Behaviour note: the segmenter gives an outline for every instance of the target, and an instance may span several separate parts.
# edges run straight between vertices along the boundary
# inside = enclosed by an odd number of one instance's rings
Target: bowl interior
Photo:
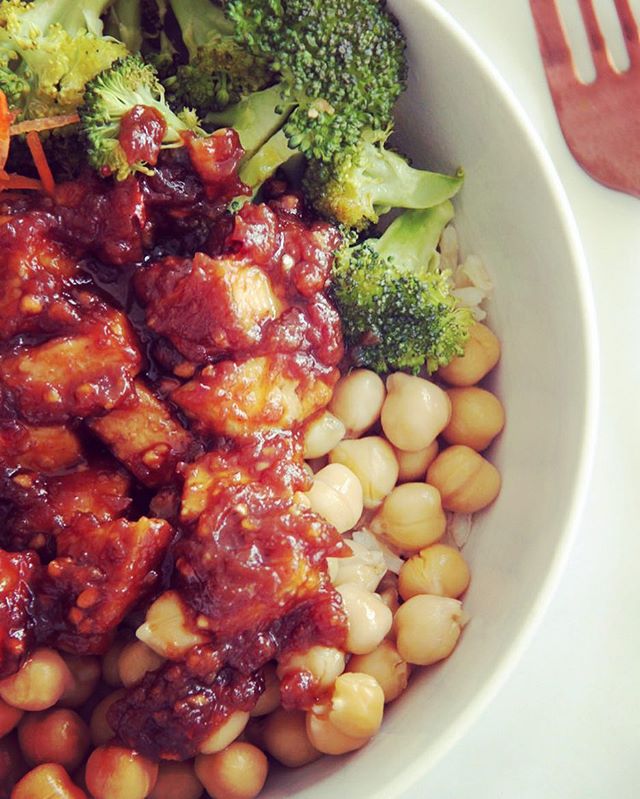
[[[564,196],[549,161],[521,112],[486,60],[452,20],[432,0],[397,0],[390,2],[409,40],[410,86],[399,107],[397,143],[413,157],[415,165],[450,172],[463,165],[467,180],[457,203],[456,223],[464,252],[481,255],[497,286],[490,310],[490,324],[502,341],[504,356],[490,383],[506,405],[507,427],[489,455],[504,475],[500,499],[476,520],[465,554],[472,568],[472,582],[464,603],[472,619],[453,655],[440,666],[419,670],[405,695],[388,708],[382,732],[361,752],[342,758],[326,758],[297,772],[275,774],[263,795],[266,799],[289,796],[317,799],[347,790],[351,797],[398,797],[455,739],[496,688],[546,604],[575,523],[587,475],[593,429],[595,362],[590,304],[581,256]]]

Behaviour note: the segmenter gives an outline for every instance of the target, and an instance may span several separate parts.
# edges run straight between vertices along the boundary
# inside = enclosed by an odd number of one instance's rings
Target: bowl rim
[[[571,255],[570,264],[578,288],[576,300],[583,331],[583,343],[586,368],[583,387],[584,413],[581,447],[577,457],[577,466],[563,530],[559,536],[549,569],[534,599],[526,619],[509,648],[498,658],[492,675],[482,686],[473,699],[422,757],[409,764],[395,777],[378,790],[370,799],[387,799],[401,796],[419,781],[454,745],[477,720],[507,680],[532,640],[552,600],[567,562],[581,522],[593,465],[597,438],[600,385],[600,369],[596,311],[586,258],[576,221],[563,184],[540,134],[512,89],[497,68],[472,37],[449,12],[435,0],[417,0],[469,53],[479,69],[485,72],[509,108],[536,157],[555,203]]]

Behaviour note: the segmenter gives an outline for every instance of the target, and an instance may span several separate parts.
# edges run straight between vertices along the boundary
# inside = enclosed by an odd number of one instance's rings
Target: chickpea
[[[19,743],[26,760],[31,765],[54,763],[61,765],[70,772],[74,771],[83,760],[89,745],[89,729],[80,716],[71,709],[54,709],[43,713],[27,714],[20,724],[18,730]]]
[[[306,730],[307,736],[313,747],[323,754],[340,755],[362,748],[371,738],[355,738],[340,732],[329,720],[326,716],[319,716],[309,710],[306,715]]]
[[[99,747],[93,751],[86,764],[85,777],[88,790],[95,799],[145,799],[154,787],[158,776],[158,765],[133,750],[114,744]]]
[[[0,696],[6,703],[23,710],[30,711],[44,710],[55,705],[66,689],[72,682],[72,676],[60,655],[53,649],[40,648],[35,650],[16,673],[6,678],[0,682]]]
[[[385,639],[373,652],[365,655],[354,655],[349,661],[348,670],[372,676],[378,682],[384,694],[384,702],[388,703],[394,700],[403,693],[407,686],[411,668],[407,662],[400,656],[394,643]]]
[[[382,506],[372,521],[370,527],[371,531],[384,537],[389,543],[403,551],[414,552],[440,539],[446,530],[446,519],[438,490],[432,486],[425,483],[406,483],[396,487],[386,498]]]
[[[438,375],[450,385],[464,387],[474,385],[484,378],[496,365],[500,357],[500,342],[492,331],[485,325],[481,323],[476,323],[470,328],[469,337],[465,344],[463,356],[455,357],[447,366],[441,367],[438,371]]]
[[[196,775],[192,764],[187,762],[170,762],[164,761],[159,764],[158,777],[155,786],[149,795],[147,799],[200,799],[203,792],[203,787]]]
[[[190,620],[186,606],[176,591],[167,591],[152,603],[147,610],[145,621],[136,631],[136,637],[159,655],[166,658],[179,658],[195,646],[206,642],[206,637],[195,629]]]
[[[381,552],[371,552],[363,547],[364,551],[356,547],[353,556],[337,558],[326,558],[329,569],[329,575],[334,586],[338,586],[347,583],[354,583],[360,585],[368,591],[375,591],[386,571],[386,565]]]
[[[213,754],[222,751],[240,736],[244,730],[249,720],[249,713],[242,711],[234,711],[201,742],[199,750],[200,754]]]
[[[393,619],[391,612],[378,595],[367,591],[357,584],[346,584],[336,588],[342,599],[342,603],[348,620],[347,650],[354,654],[366,654],[374,650],[385,637],[391,628]]]
[[[325,411],[308,423],[305,429],[304,440],[304,458],[308,460],[321,458],[329,453],[344,437],[346,433],[346,429],[342,421],[329,412]]]
[[[454,598],[458,598],[468,587],[470,580],[470,571],[461,553],[453,547],[437,544],[424,549],[418,554],[406,561],[400,570],[399,581],[399,591],[403,599],[407,600],[418,594],[430,594]]]
[[[463,445],[454,445],[441,452],[428,469],[427,476],[428,483],[436,487],[441,494],[443,507],[447,510],[462,513],[473,513],[484,508],[493,502],[500,492],[501,480],[498,470],[493,465],[474,450]]]
[[[398,482],[402,483],[409,482],[420,481],[424,480],[428,467],[438,454],[439,448],[438,441],[434,440],[431,444],[422,449],[411,452],[398,449],[394,447],[394,451],[399,465],[399,473]]]
[[[118,688],[122,686],[118,668],[118,663],[121,652],[131,639],[130,637],[117,637],[102,660],[102,678],[108,685],[114,688]]]
[[[317,760],[321,754],[311,743],[307,735],[305,713],[301,711],[288,711],[280,708],[265,719],[265,723],[262,732],[262,744],[268,753],[283,765],[290,768],[297,768]]]
[[[76,708],[82,706],[94,693],[101,676],[101,664],[99,659],[95,657],[63,654],[63,659],[71,674],[72,680],[60,699],[59,704],[65,707]]]
[[[392,446],[384,439],[377,436],[371,436],[356,440],[345,440],[330,452],[329,459],[331,464],[341,464],[350,469],[356,476],[362,485],[364,507],[370,509],[378,507],[386,495],[390,492],[397,482],[399,467]]]
[[[446,394],[439,386],[425,379],[398,372],[387,377],[387,397],[382,408],[381,421],[384,434],[394,446],[405,451],[415,451],[424,449],[432,443],[448,423],[450,415],[450,403]]]
[[[468,446],[477,451],[481,451],[487,448],[504,427],[505,417],[503,406],[495,395],[484,389],[475,387],[449,389],[447,393],[451,402],[452,414],[449,423],[442,433],[443,438],[450,444],[460,444]]]
[[[341,533],[351,529],[356,525],[362,514],[363,506],[363,493],[362,486],[357,476],[348,468],[337,463],[326,466],[315,475],[314,483],[306,495],[313,510],[324,518]]]
[[[382,723],[384,700],[384,694],[382,689],[375,678],[370,675],[352,671],[341,675],[336,679],[329,709],[326,714],[329,721],[339,732],[354,738],[370,738],[377,732]]]
[[[412,597],[401,606],[395,616],[394,625],[397,636],[397,648],[401,657],[409,663],[419,665],[430,665],[449,656],[455,647],[461,633],[462,627],[466,620],[462,610],[462,605],[460,601],[446,597],[422,594]]]
[[[86,793],[75,785],[64,768],[57,764],[46,763],[38,766],[26,774],[15,786],[11,794],[11,799],[87,799]]]
[[[374,425],[379,418],[385,397],[385,389],[383,381],[376,373],[365,369],[356,369],[341,378],[336,386],[328,409],[343,423],[350,438],[357,438]]]
[[[146,673],[156,671],[166,660],[141,641],[136,640],[129,643],[122,649],[118,661],[118,671],[121,682],[125,687],[131,687],[141,682]]]
[[[13,707],[2,700],[0,700],[0,739],[2,738],[14,729],[20,721],[24,713],[21,709]]]
[[[278,664],[277,671],[278,678],[282,680],[289,674],[296,672],[307,672],[311,674],[320,688],[327,688],[333,685],[336,679],[345,670],[345,654],[337,648],[322,646],[314,646],[303,652],[294,652],[282,656]]]
[[[268,775],[268,761],[263,752],[251,743],[238,742],[232,744],[224,750],[215,754],[199,755],[195,761],[196,774],[212,799],[254,799],[261,791]]]
[[[107,714],[112,704],[125,696],[125,689],[118,689],[104,698],[97,704],[92,713],[90,720],[90,728],[91,740],[94,746],[101,746],[111,740],[114,736],[114,731],[109,724],[107,720]]]
[[[265,689],[259,698],[256,704],[250,713],[250,717],[260,717],[272,713],[275,709],[279,707],[281,701],[280,694],[280,685],[276,670],[276,666],[272,663],[268,663],[263,670],[263,674],[265,682]]]

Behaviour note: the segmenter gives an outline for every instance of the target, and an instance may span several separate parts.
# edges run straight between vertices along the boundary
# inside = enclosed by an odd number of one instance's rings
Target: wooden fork
[[[639,30],[628,0],[613,0],[620,22],[630,62],[628,70],[619,73],[614,67],[595,13],[592,0],[578,0],[596,70],[596,80],[590,84],[584,84],[578,78],[555,0],[530,0],[546,75],[563,134],[574,157],[591,176],[606,186],[640,197],[640,37]]]

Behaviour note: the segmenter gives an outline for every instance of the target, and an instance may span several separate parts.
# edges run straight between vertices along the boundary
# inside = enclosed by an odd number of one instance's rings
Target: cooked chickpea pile
[[[447,513],[473,514],[491,504],[501,488],[499,471],[482,454],[504,427],[504,411],[496,395],[477,385],[496,366],[500,350],[497,338],[483,323],[474,325],[464,353],[430,380],[398,373],[383,379],[361,368],[341,377],[328,409],[316,416],[306,429],[305,456],[315,474],[312,488],[298,499],[344,533],[354,556],[330,559],[330,574],[348,619],[347,652],[321,645],[285,656],[265,669],[265,689],[251,712],[235,711],[202,743],[195,761],[155,763],[116,742],[107,717],[110,706],[148,673],[161,668],[168,655],[199,643],[184,623],[178,595],[170,591],[157,598],[136,637],[118,638],[104,658],[61,655],[49,648],[36,649],[17,673],[0,682],[0,798],[18,799],[198,799],[206,794],[214,799],[251,799],[260,793],[267,777],[270,758],[289,768],[300,768],[325,754],[338,755],[362,748],[382,725],[384,706],[405,692],[413,667],[432,665],[451,655],[467,619],[460,598],[470,584],[470,569],[458,548],[446,543]],[[281,706],[280,681],[305,670],[325,692],[325,698],[308,711],[288,710]],[[376,541],[377,547],[367,547],[362,541]],[[16,784],[9,794],[2,786]]]

